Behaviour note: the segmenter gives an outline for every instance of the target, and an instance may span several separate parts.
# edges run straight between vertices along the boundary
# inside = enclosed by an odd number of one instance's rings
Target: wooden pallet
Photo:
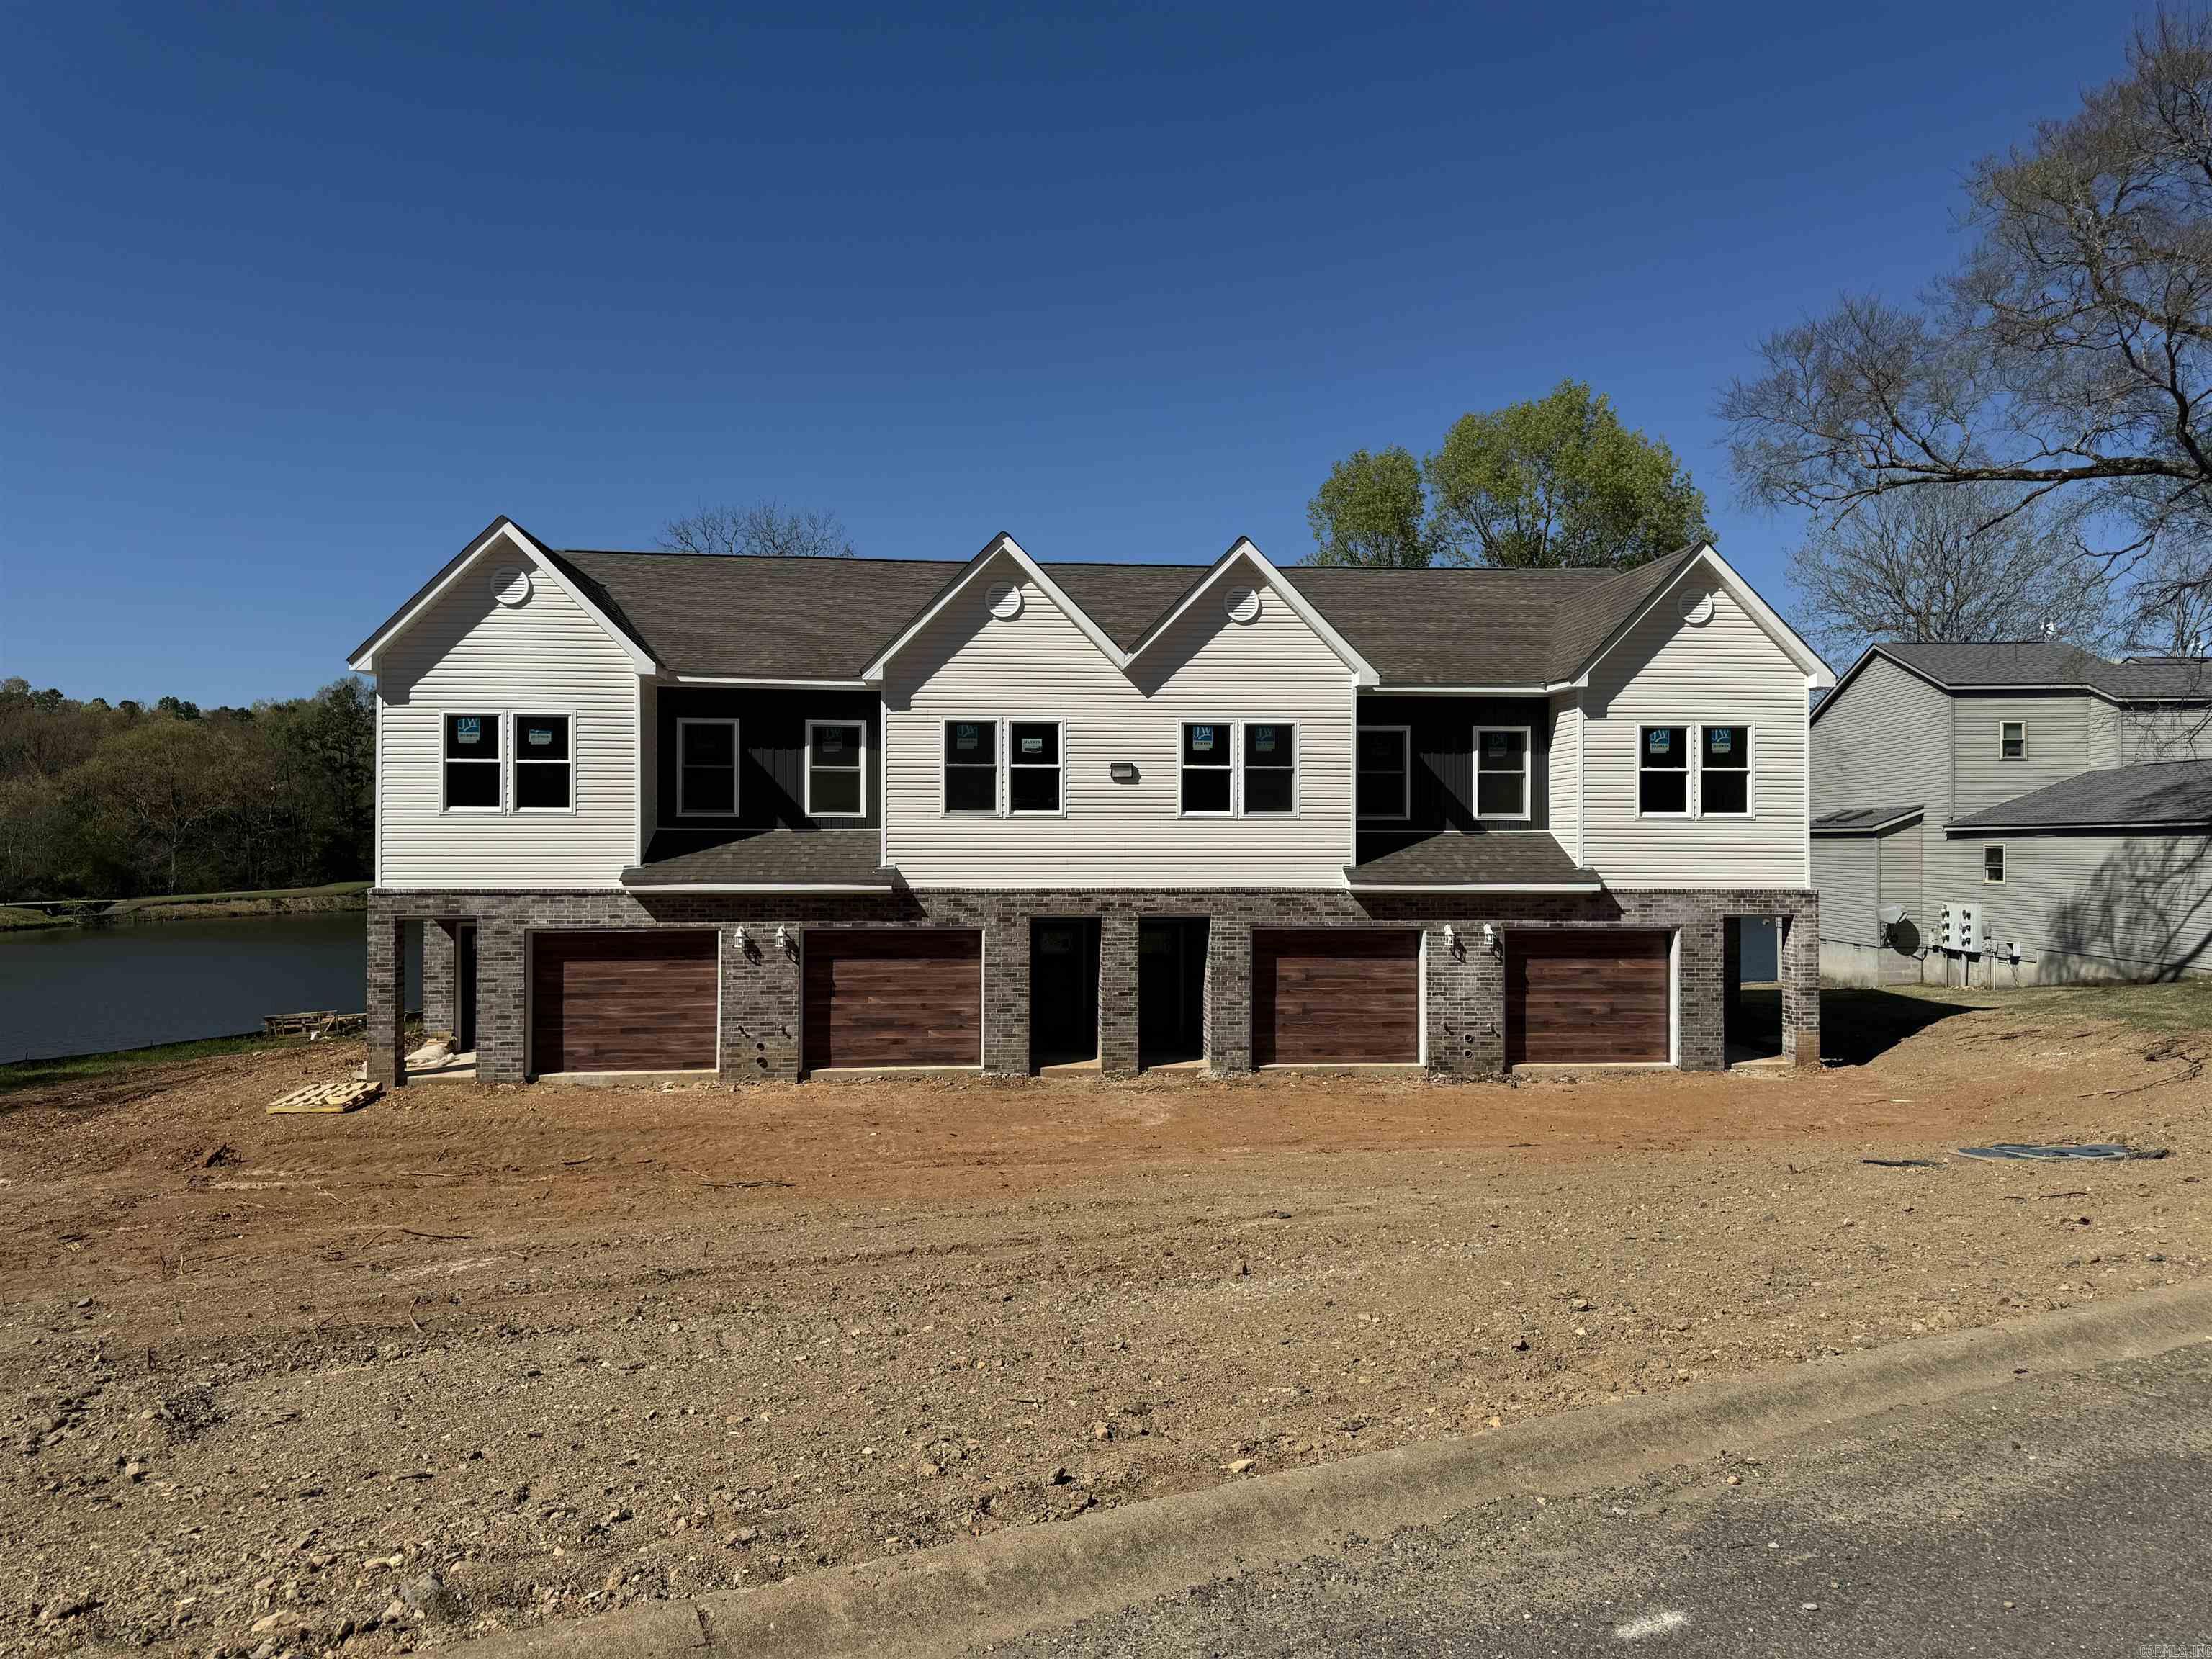
[[[264,1036],[308,1036],[311,1039],[357,1034],[366,1030],[366,1013],[341,1013],[333,1010],[264,1016]]]
[[[282,1097],[265,1109],[270,1114],[340,1114],[354,1111],[370,1103],[383,1093],[383,1084],[350,1079],[343,1082],[310,1085]]]

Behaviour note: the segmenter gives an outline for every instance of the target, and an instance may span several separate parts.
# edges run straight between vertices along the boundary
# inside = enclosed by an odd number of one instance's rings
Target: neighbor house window
[[[1474,732],[1474,815],[1478,819],[1525,820],[1530,817],[1531,750],[1529,728],[1478,726]]]
[[[995,813],[998,805],[996,725],[988,720],[954,720],[944,723],[943,806],[945,812]]]
[[[1751,735],[1748,726],[1736,725],[1700,726],[1698,799],[1700,812],[1707,816],[1749,816],[1751,811]]]
[[[568,811],[574,806],[571,718],[567,715],[516,714],[514,718],[514,800],[517,811]]]
[[[806,727],[807,750],[804,808],[810,817],[855,817],[866,815],[866,725],[860,721],[810,720]]]
[[[1990,845],[1984,848],[1984,873],[1985,882],[1991,884],[2002,884],[2005,880],[2005,866],[2006,848],[2002,845]]]
[[[1185,723],[1181,728],[1181,810],[1184,815],[1227,815],[1231,810],[1231,784],[1234,755],[1231,744],[1231,727],[1226,723]]]
[[[447,811],[501,811],[503,803],[500,744],[501,716],[487,714],[448,714],[444,718],[444,805]]]
[[[1685,726],[1638,727],[1638,812],[1646,816],[1682,816],[1688,811],[1688,728]]]
[[[1063,773],[1062,727],[1058,721],[1010,721],[1008,727],[1008,807],[1012,813],[1057,813],[1061,811]]]
[[[1363,819],[1405,819],[1410,816],[1410,728],[1403,726],[1359,727],[1357,733],[1356,788],[1358,816]]]
[[[1287,723],[1247,723],[1243,727],[1243,811],[1246,815],[1288,815],[1297,811],[1296,727]]]
[[[2000,743],[2001,758],[2007,760],[2024,760],[2026,757],[2026,732],[2024,721],[2007,720],[2000,724]]]
[[[738,723],[735,719],[689,718],[678,720],[678,816],[735,816],[738,808]]]

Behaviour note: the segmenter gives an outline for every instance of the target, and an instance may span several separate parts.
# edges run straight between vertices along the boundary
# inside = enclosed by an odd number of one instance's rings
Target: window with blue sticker
[[[1638,728],[1638,811],[1644,815],[1686,815],[1689,810],[1689,729],[1686,726],[1645,726]]]
[[[1698,789],[1700,811],[1705,816],[1748,816],[1751,811],[1751,744],[1749,729],[1742,725],[1706,726],[1701,728]]]
[[[514,720],[514,798],[516,811],[568,811],[574,804],[570,719],[567,715],[515,715]]]
[[[1231,728],[1226,723],[1185,723],[1181,729],[1181,811],[1187,815],[1226,815],[1231,811],[1234,755],[1229,742]]]
[[[1244,727],[1243,778],[1243,811],[1247,816],[1289,814],[1297,811],[1296,730],[1288,723],[1248,723]]]
[[[994,813],[998,809],[996,722],[986,720],[955,720],[944,723],[943,806],[946,812]]]
[[[444,805],[446,811],[499,811],[502,805],[500,716],[495,714],[448,714],[444,718]]]

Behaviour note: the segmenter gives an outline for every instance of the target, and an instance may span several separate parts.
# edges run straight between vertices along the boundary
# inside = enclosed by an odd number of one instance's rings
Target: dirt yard
[[[0,1097],[0,1652],[53,1654],[103,1640],[190,1655],[398,1651],[678,1593],[751,1583],[1268,1470],[1652,1392],[2198,1276],[2211,1249],[2212,1034],[2117,1023],[2078,994],[1964,1010],[1933,999],[1861,995],[1830,1002],[1826,1071],[1784,1077],[1595,1076],[1511,1086],[1279,1077],[1249,1084],[906,1082],[728,1091],[492,1088],[428,1081],[346,1117],[264,1116],[280,1092],[351,1070],[359,1048],[331,1047],[142,1068]],[[2016,1138],[2112,1139],[2172,1150],[2163,1161],[2058,1167],[1947,1160],[1955,1146]]]

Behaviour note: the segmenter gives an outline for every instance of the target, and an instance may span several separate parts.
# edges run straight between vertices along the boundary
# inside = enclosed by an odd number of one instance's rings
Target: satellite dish
[[[500,567],[494,571],[491,580],[491,590],[495,600],[502,606],[514,607],[524,604],[530,597],[532,590],[531,574],[526,568],[511,565]]]
[[[1252,587],[1241,586],[1230,589],[1225,597],[1224,609],[1231,620],[1241,624],[1248,624],[1256,620],[1261,614],[1261,602],[1258,591]]]
[[[1711,619],[1715,611],[1714,599],[1710,592],[1685,593],[1680,603],[1680,615],[1685,622],[1694,626],[1702,626]]]
[[[988,607],[991,615],[999,620],[1012,620],[1021,613],[1024,602],[1022,591],[1018,586],[1008,582],[993,586],[988,596]]]
[[[1895,927],[1905,920],[1907,913],[1905,905],[1884,905],[1878,908],[1878,918],[1884,929]]]

